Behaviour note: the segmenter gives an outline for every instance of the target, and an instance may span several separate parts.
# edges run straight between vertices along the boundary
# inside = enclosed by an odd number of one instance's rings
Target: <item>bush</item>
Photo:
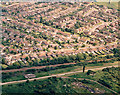
[[[84,44],[80,47],[85,47],[85,44]]]
[[[88,70],[87,75],[94,74],[95,72],[91,70]]]
[[[26,83],[29,83],[29,80],[27,79]]]
[[[108,88],[112,88],[111,87],[108,83],[101,79],[99,79],[98,82],[105,86],[107,86]]]
[[[37,70],[35,69],[29,69],[24,72],[28,72],[31,73],[29,72],[33,73]]]
[[[1,65],[2,69],[6,69],[8,66],[4,64]]]

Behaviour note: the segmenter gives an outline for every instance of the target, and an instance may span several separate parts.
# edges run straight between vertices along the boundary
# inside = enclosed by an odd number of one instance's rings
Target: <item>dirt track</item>
[[[0,71],[1,72],[10,72],[23,71],[30,69],[41,69],[47,67],[55,67],[59,66],[64,65],[77,64],[75,63],[66,63],[62,64],[58,64],[54,65],[42,66],[31,67],[27,67],[18,69],[4,70]]]
[[[77,64],[75,63],[63,63],[65,64],[60,64],[52,65],[42,66],[30,67],[26,67],[18,69],[5,70],[1,70],[0,73],[3,72],[7,73],[8,72],[14,72],[21,71],[25,71],[29,69],[41,69],[47,67],[55,67],[59,66],[64,65]],[[105,59],[109,61],[111,59]],[[102,60],[97,60],[100,61],[104,61]],[[91,62],[93,61],[89,61],[87,62]]]
[[[51,77],[63,76],[68,74],[72,74],[76,73],[83,72],[82,70],[78,71],[68,72],[66,73],[58,74],[47,76],[35,78],[29,79],[27,80],[32,81],[42,79],[48,78]],[[10,84],[19,83],[26,82],[26,80],[21,80],[17,81],[14,81],[10,82],[0,83],[0,85],[5,85]],[[91,70],[95,71],[93,70],[101,70],[108,67],[108,68],[112,67],[114,66],[106,66],[106,67],[95,68],[91,69],[86,69],[85,71]],[[118,65],[113,65],[115,66],[114,67],[118,67]]]

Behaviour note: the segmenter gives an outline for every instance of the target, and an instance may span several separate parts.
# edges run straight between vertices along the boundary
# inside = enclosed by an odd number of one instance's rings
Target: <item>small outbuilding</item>
[[[33,74],[25,74],[24,77],[27,78],[34,78],[37,77]]]

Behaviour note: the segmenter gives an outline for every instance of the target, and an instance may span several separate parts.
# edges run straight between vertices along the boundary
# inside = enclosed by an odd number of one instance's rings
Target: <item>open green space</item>
[[[2,76],[2,82],[6,82],[15,81],[27,79],[23,76],[26,74],[35,74],[37,78],[38,77],[48,76],[54,74],[58,74],[68,72],[74,71],[78,71],[82,70],[83,66],[79,63],[78,64],[72,65],[61,66],[53,67],[48,67],[41,69],[29,69],[25,71],[10,72],[4,73],[3,71]],[[118,63],[118,61],[116,61],[112,63],[106,62],[108,63],[104,63],[90,64],[90,63],[86,65],[86,69],[93,68],[97,68],[105,66],[111,66],[119,64]]]
[[[116,67],[111,67],[113,68],[106,68],[102,70],[97,71],[93,71],[89,70],[88,72],[75,74],[74,75],[70,74],[72,75],[67,75],[67,76],[75,78],[82,78],[94,80],[111,89],[119,93],[120,93],[119,91],[120,87],[119,88],[120,84],[119,81],[120,79],[118,70],[119,72],[120,68]]]
[[[67,79],[61,78],[51,77],[53,78],[49,78],[44,80],[35,80],[31,82],[30,81],[26,81],[25,83],[14,84],[10,85],[4,85],[2,90],[3,94],[4,95],[6,94],[4,93],[25,93],[29,94],[30,93],[39,94],[48,93],[52,94],[59,93],[64,93],[62,94],[66,93],[67,95],[67,93],[71,94],[69,93],[74,94],[84,93],[88,93],[90,94],[92,90],[95,94],[96,90],[97,92],[96,88],[100,90],[99,91],[106,93],[112,93],[112,92],[105,88],[93,82],[92,82],[85,80],[71,79]],[[75,83],[78,84],[80,83],[82,85],[75,85]]]
[[[109,8],[113,8],[118,9],[119,5],[118,7],[118,2],[111,2],[109,5],[109,2],[106,2],[103,0],[103,3],[102,1],[98,2],[94,2],[99,5],[104,5],[108,7]]]

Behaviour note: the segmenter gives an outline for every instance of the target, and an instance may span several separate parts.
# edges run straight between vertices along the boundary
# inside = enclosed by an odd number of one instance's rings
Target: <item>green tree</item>
[[[83,55],[81,54],[77,54],[76,56],[76,60],[78,60],[79,61],[84,59]]]
[[[25,60],[28,61],[28,57],[26,57]]]
[[[2,64],[5,64],[6,62],[4,58],[2,58]]]
[[[98,44],[94,43],[93,42],[93,46],[96,46]]]
[[[42,17],[40,17],[40,23],[44,22],[43,21]]]
[[[27,79],[26,83],[29,83],[29,80]]]
[[[90,70],[88,70],[87,72],[87,76],[88,75],[95,73],[94,71]]]
[[[78,40],[76,39],[75,38],[75,42],[78,43]]]
[[[54,49],[57,50],[57,46],[55,46]]]
[[[80,47],[85,47],[85,44],[84,44]]]

